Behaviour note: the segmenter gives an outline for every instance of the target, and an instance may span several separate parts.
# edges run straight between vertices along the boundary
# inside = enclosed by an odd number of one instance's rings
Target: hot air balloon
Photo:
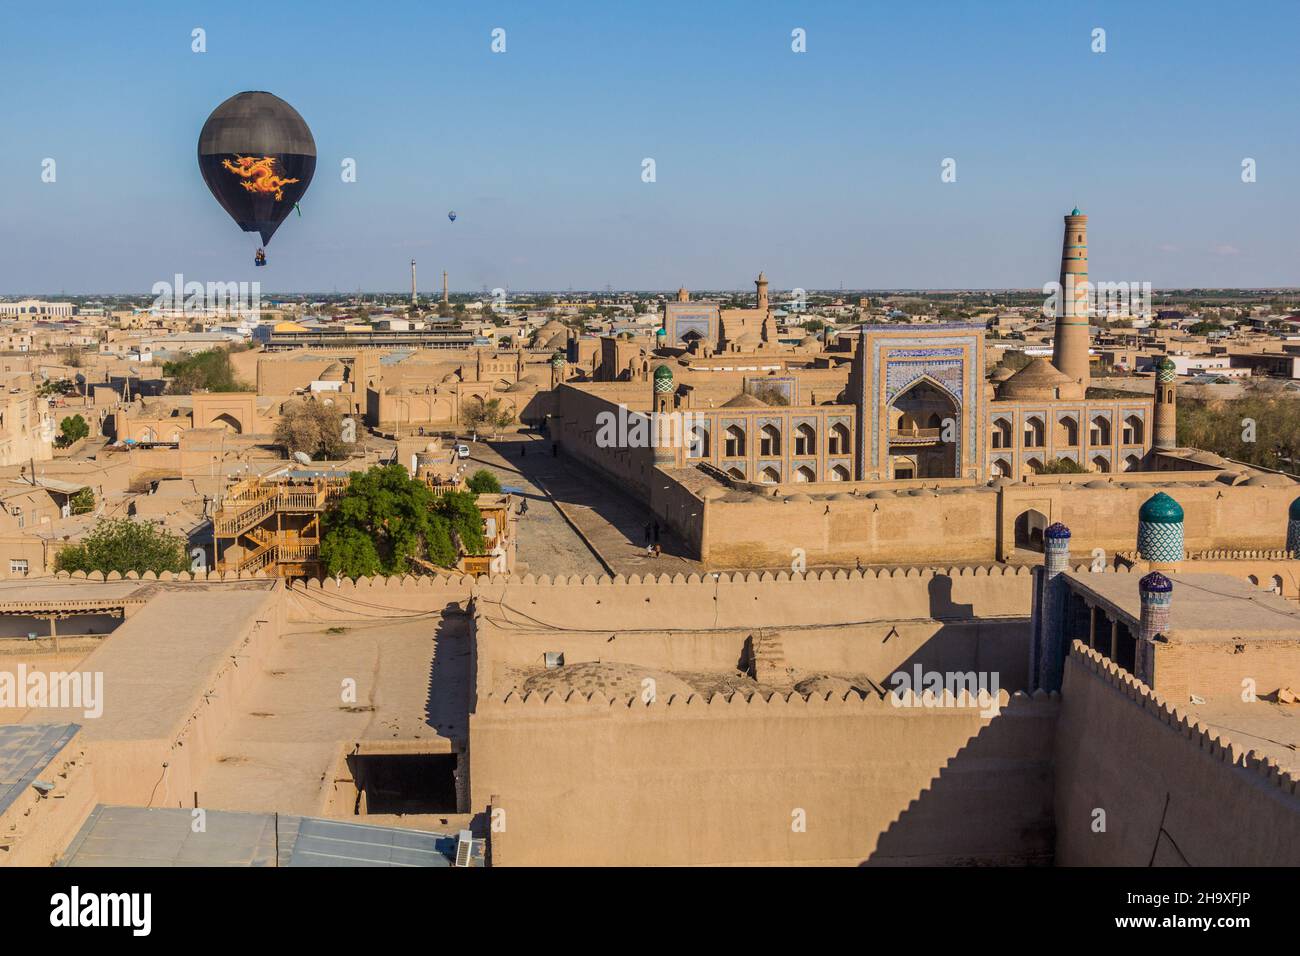
[[[453,222],[457,219],[457,213],[454,211],[449,211],[448,216],[449,220]]]
[[[201,172],[212,194],[243,231],[259,233],[264,247],[305,193],[311,181],[316,163],[316,148],[310,129],[296,110],[285,101],[267,92],[251,91],[236,94],[217,107],[204,124],[198,141],[198,159]],[[256,264],[265,265],[265,253],[259,248]]]

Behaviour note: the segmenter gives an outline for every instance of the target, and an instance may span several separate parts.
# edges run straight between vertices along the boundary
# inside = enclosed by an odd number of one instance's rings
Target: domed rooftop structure
[[[653,376],[654,382],[666,381],[671,382],[674,376],[671,368],[667,365],[661,364],[654,369]]]
[[[741,393],[724,403],[721,407],[726,408],[748,408],[767,407],[767,403],[749,393]]]
[[[1012,377],[1016,374],[1012,369],[1004,365],[1000,364],[994,368],[989,377],[994,383],[1000,383]]]
[[[1157,571],[1153,571],[1140,579],[1139,586],[1141,591],[1161,593],[1167,593],[1172,591],[1173,585],[1169,578]]]
[[[1003,381],[997,390],[999,398],[1030,400],[1048,400],[1057,398],[1059,389],[1063,386],[1069,386],[1075,383],[1058,370],[1046,358],[1040,357],[1032,361],[1022,369]]]
[[[1293,484],[1292,480],[1283,475],[1274,473],[1262,472],[1252,476],[1242,484],[1246,486],[1257,487],[1281,487]]]
[[[1139,512],[1139,522],[1162,524],[1181,524],[1184,520],[1184,511],[1177,501],[1163,492],[1157,492],[1142,505]]]

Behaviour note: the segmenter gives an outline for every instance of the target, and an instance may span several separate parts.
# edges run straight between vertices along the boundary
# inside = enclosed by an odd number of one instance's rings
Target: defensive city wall
[[[1209,729],[1182,705],[1175,705],[1106,658],[1076,641],[1066,662],[1056,740],[1056,864],[1070,866],[1296,865],[1300,860],[1300,780],[1280,770],[1275,762],[1232,741],[1224,729]]]

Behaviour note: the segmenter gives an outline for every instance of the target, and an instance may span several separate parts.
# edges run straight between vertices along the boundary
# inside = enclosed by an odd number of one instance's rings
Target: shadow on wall
[[[930,608],[929,613],[932,618],[939,620],[970,620],[974,618],[973,604],[955,604],[952,599],[953,583],[951,577],[945,575],[932,577],[928,586]]]
[[[438,732],[441,736],[458,741],[467,741],[471,686],[473,682],[470,663],[470,619],[459,603],[450,601],[442,610],[433,636],[434,644],[428,683],[428,694],[425,710],[426,725]]]
[[[933,866],[1052,865],[1055,841],[1053,748],[1058,702],[1045,696],[1031,700],[1020,699],[1006,707],[951,757],[926,789],[916,796],[878,839],[875,850],[860,866],[928,865]]]

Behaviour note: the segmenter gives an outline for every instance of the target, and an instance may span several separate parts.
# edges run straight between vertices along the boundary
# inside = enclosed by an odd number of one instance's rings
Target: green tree
[[[485,550],[481,517],[472,494],[457,491],[437,496],[424,481],[412,477],[401,464],[392,464],[354,473],[345,492],[323,516],[324,535],[319,552],[327,574],[342,574],[350,577],[405,574],[423,569],[417,558],[442,567],[452,567],[458,556],[457,542],[466,553],[479,554]]]
[[[60,551],[56,559],[55,568],[60,571],[99,571],[106,574],[115,571],[124,574],[130,571],[178,572],[188,570],[189,564],[186,554],[186,543],[183,538],[155,525],[125,518],[101,519],[83,541]]]
[[[468,490],[476,494],[500,493],[502,489],[497,476],[492,472],[486,469],[479,469],[467,480]]]
[[[83,488],[70,497],[69,502],[71,513],[77,515],[88,513],[94,509],[95,504],[93,491],[89,488]]]
[[[167,389],[170,394],[191,394],[199,389],[214,392],[230,392],[251,390],[249,386],[236,378],[228,349],[220,348],[197,353],[176,361],[163,363],[163,375],[171,380]]]
[[[60,435],[56,443],[62,447],[66,447],[88,436],[90,432],[89,425],[79,413],[65,418],[60,423]]]

